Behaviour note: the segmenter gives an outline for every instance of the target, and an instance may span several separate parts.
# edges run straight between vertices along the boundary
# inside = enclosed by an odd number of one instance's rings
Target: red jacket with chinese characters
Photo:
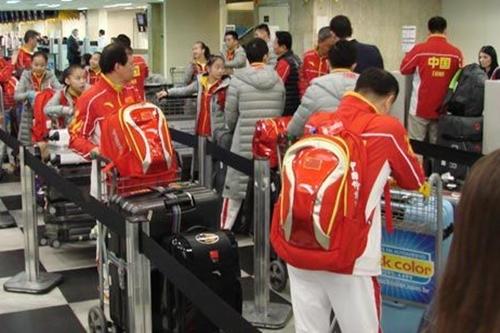
[[[427,41],[416,45],[407,53],[402,62],[400,68],[401,73],[407,75],[414,74],[413,81],[413,86],[409,112],[422,118],[429,119],[437,119],[450,82],[456,72],[462,65],[463,56],[460,50],[448,42],[445,35],[433,34],[428,37]]]

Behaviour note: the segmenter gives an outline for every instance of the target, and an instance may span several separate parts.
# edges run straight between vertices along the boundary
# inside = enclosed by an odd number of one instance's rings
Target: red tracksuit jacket
[[[406,131],[403,126],[397,119],[387,115],[380,114],[374,118],[372,114],[378,112],[375,106],[360,95],[349,91],[342,100],[336,112],[320,112],[313,115],[309,120],[306,126],[311,126],[319,129],[340,120],[346,128],[354,131],[353,127],[358,128],[366,128],[359,134],[366,141],[367,163],[365,181],[362,185],[361,195],[366,197],[366,203],[365,214],[366,218],[372,217],[368,235],[360,255],[349,272],[339,272],[347,274],[370,276],[375,276],[381,274],[381,217],[380,202],[384,187],[390,175],[394,177],[400,187],[413,190],[419,189],[424,181],[424,175],[420,165],[410,146]],[[329,258],[318,257],[313,259],[309,257],[307,250],[289,246],[279,235],[279,224],[273,223],[271,233],[272,244],[277,252],[286,253],[289,258],[293,258],[293,264],[300,268],[300,263],[316,260],[321,267],[328,266]],[[360,123],[366,125],[360,127]],[[320,129],[317,133],[322,133]]]
[[[317,51],[318,50],[309,50],[304,54],[303,58],[303,62],[299,72],[299,90],[300,96],[303,96],[310,84],[313,79],[329,73],[330,69],[327,56],[321,57]]]
[[[118,111],[123,106],[141,101],[143,99],[139,94],[135,86],[129,85],[124,87],[115,85],[103,74],[99,80],[79,98],[75,107],[75,112],[73,120],[69,126],[70,138],[70,147],[85,157],[87,157],[92,149],[99,146],[100,142],[100,122],[108,115]]]
[[[18,52],[17,61],[16,59],[15,69],[18,71],[26,69],[31,69],[31,64],[32,60],[31,58],[33,53],[28,51],[28,50],[23,47],[21,47]]]
[[[462,65],[463,56],[460,50],[448,42],[445,35],[438,34],[434,34],[429,36],[426,42],[415,45],[412,50],[406,54],[401,64],[400,69],[401,73],[407,75],[414,74],[413,83],[413,87],[409,112],[422,118],[429,119],[437,119],[450,82],[456,72]]]
[[[145,97],[145,90],[144,86],[146,78],[149,76],[149,69],[143,57],[136,55],[133,56],[134,70],[134,78],[131,83],[132,85],[136,86],[137,89],[140,95],[141,96],[143,101]]]

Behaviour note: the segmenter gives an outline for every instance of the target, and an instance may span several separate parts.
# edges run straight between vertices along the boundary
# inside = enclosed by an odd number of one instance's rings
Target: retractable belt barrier
[[[479,159],[483,156],[483,154],[465,151],[442,146],[425,142],[414,140],[410,140],[411,145],[415,153],[421,155],[425,157],[430,157],[467,166],[471,166]]]
[[[247,175],[252,176],[253,174],[253,161],[231,152],[218,146],[218,145],[212,142],[208,141],[207,144],[207,153],[218,160],[222,161],[225,164]],[[187,133],[178,130],[173,128],[169,128],[172,140],[182,144],[190,147],[197,148],[198,144],[197,136]]]
[[[170,281],[208,318],[218,327],[225,332],[246,333],[260,332],[253,326],[187,269],[183,266],[154,240],[141,231],[140,240],[140,250],[164,275]],[[14,150],[23,149],[26,164],[48,184],[81,207],[85,212],[92,215],[114,232],[121,236],[125,236],[125,228],[126,220],[119,214],[87,194],[82,192],[76,185],[62,177],[32,154],[15,139],[4,131],[0,129],[0,139]]]

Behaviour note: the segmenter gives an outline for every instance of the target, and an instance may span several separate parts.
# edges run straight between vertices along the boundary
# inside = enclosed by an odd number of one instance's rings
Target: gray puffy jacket
[[[235,50],[234,56],[232,60],[228,60],[227,57],[227,48],[225,45],[224,48],[221,53],[225,61],[225,67],[228,68],[235,69],[242,68],[246,67],[247,63],[247,59],[245,50],[242,46],[238,46]]]
[[[31,144],[32,140],[33,114],[32,106],[28,103],[26,103],[21,116],[18,138],[23,144]],[[15,90],[14,99],[19,102],[27,101],[29,93],[35,90],[32,79],[32,70],[24,70],[17,86]],[[62,86],[57,79],[53,72],[47,70],[41,84],[41,90],[49,88],[56,89],[60,89]]]
[[[237,71],[233,77],[229,86],[226,100],[225,115],[225,122],[226,126],[230,131],[234,130],[233,139],[231,146],[231,151],[246,158],[252,158],[252,141],[257,120],[280,116],[283,111],[285,99],[285,89],[281,80],[273,68],[269,66],[257,67],[250,67]],[[236,199],[244,199],[249,177],[229,167],[227,173],[222,197]]]
[[[319,77],[311,81],[311,85],[307,89],[297,110],[294,114],[287,131],[289,135],[300,137],[303,133],[305,125],[312,114],[320,110],[329,111],[334,111],[338,106],[343,95],[348,91],[354,90],[357,79],[359,75],[349,71],[339,71]]]
[[[75,105],[74,104],[72,96],[69,92],[67,86],[57,91],[51,99],[47,103],[44,108],[44,112],[46,116],[52,119],[56,119],[60,117],[64,117],[66,126],[70,123],[73,118],[74,110]],[[63,105],[61,102],[62,97],[63,93],[68,104],[69,105]]]

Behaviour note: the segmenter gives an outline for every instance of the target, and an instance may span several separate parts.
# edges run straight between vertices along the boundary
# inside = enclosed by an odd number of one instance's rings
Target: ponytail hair
[[[77,64],[72,64],[74,65],[71,65],[63,71],[61,81],[62,79],[62,84],[66,85],[66,79],[74,73],[77,69],[82,69],[83,71],[83,67],[82,66]]]
[[[204,55],[207,60],[207,62],[211,55],[209,47],[203,42],[202,41],[198,41],[194,44],[199,44],[204,51]]]

